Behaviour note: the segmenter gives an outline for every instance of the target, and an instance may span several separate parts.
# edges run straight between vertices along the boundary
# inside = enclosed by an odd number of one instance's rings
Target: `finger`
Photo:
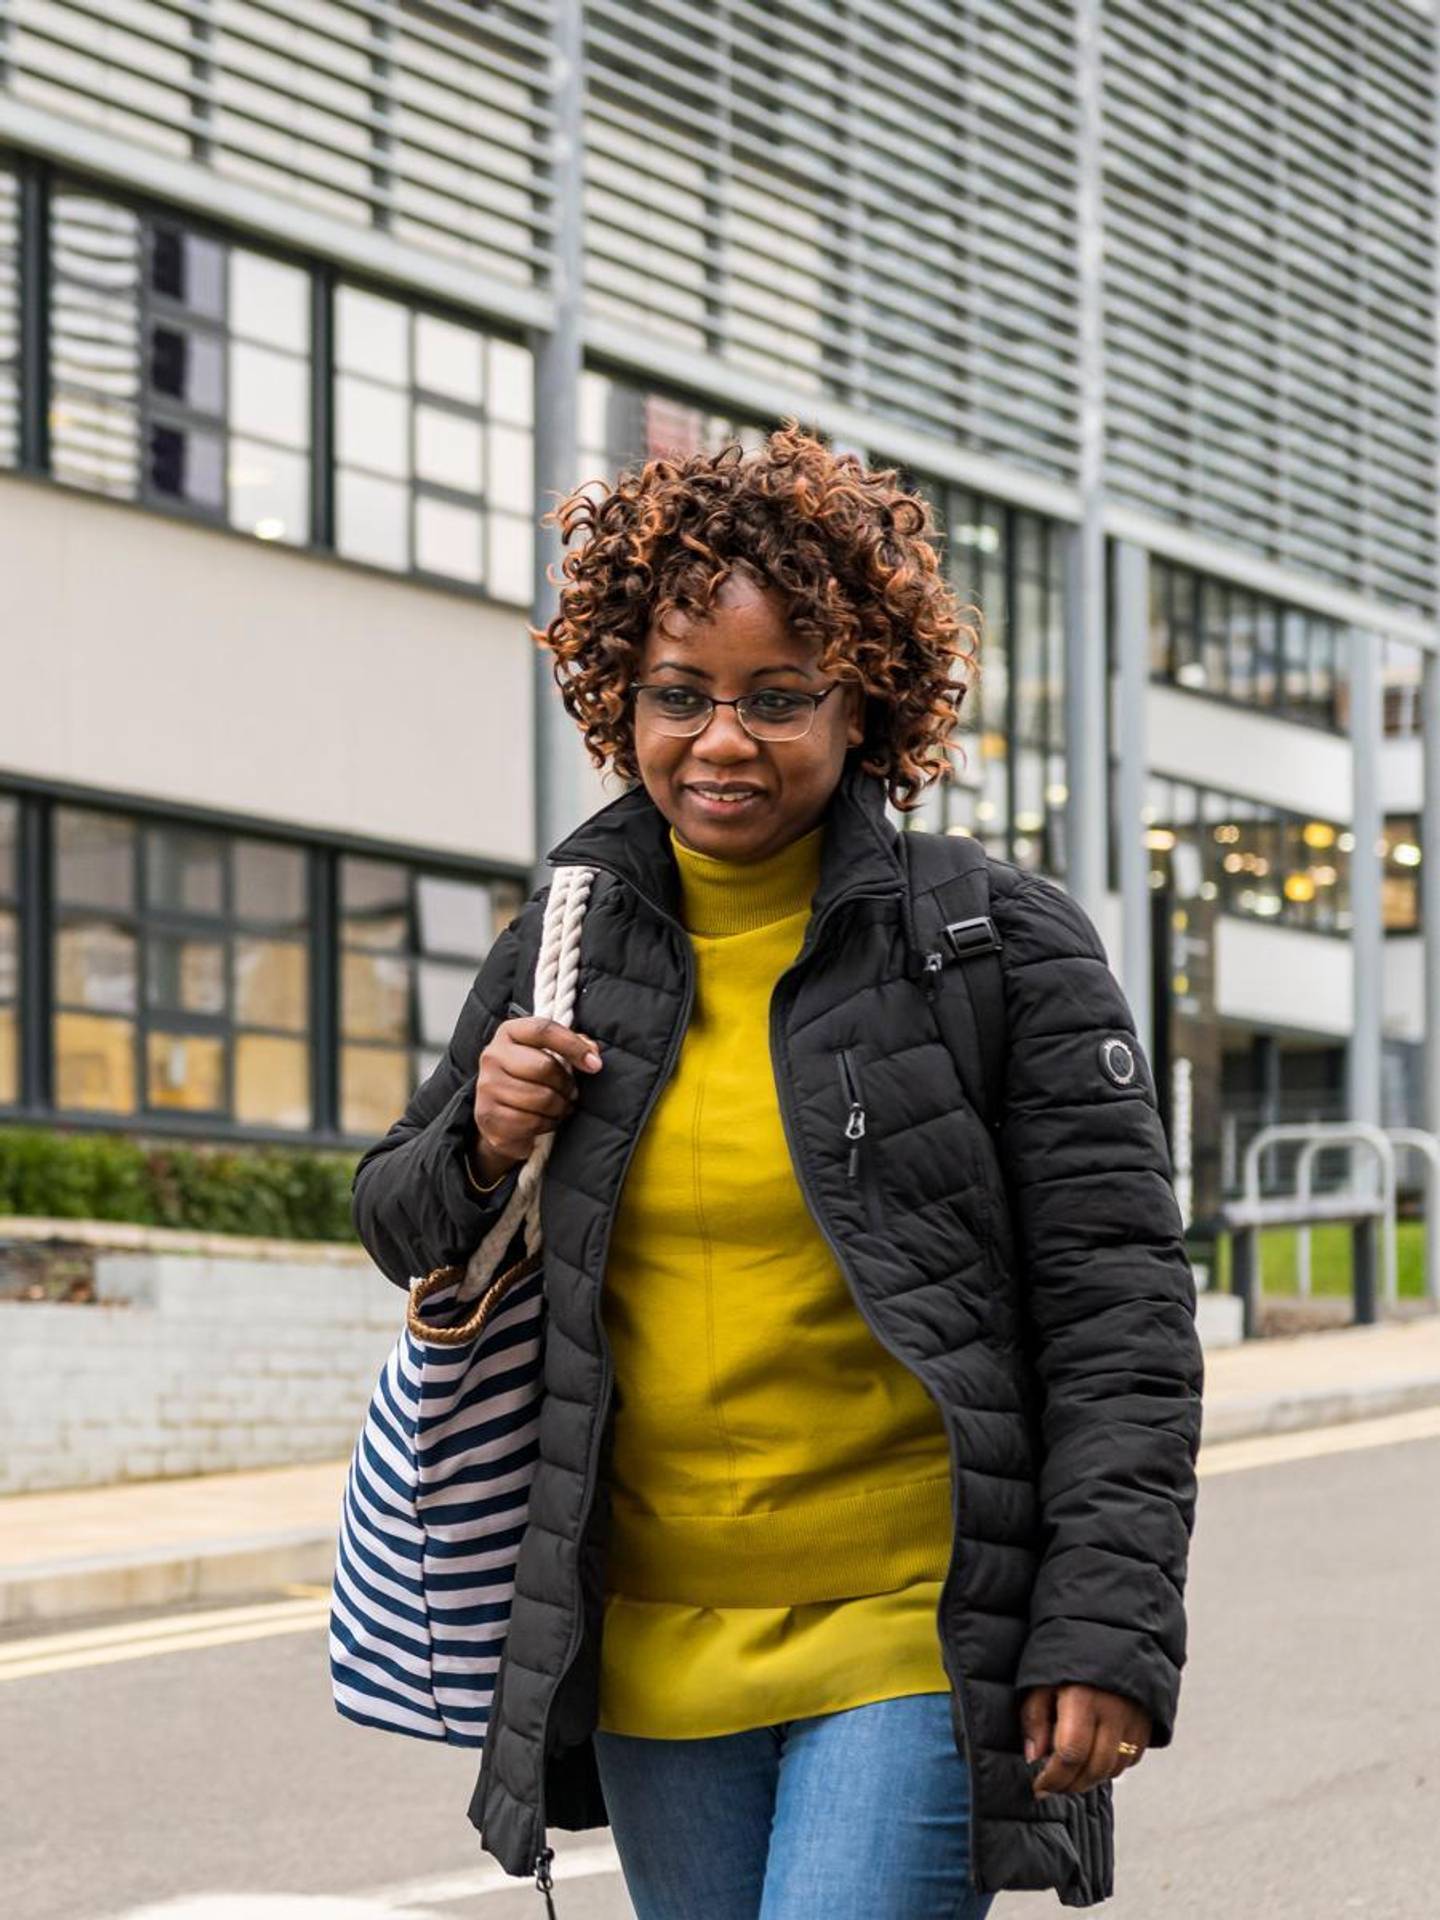
[[[537,1048],[496,1042],[488,1052],[486,1061],[482,1062],[481,1077],[487,1077],[497,1085],[506,1082],[550,1087],[558,1093],[566,1093],[575,1087],[575,1075],[570,1065]]]
[[[1053,1736],[1056,1690],[1052,1688],[1029,1688],[1021,1700],[1019,1715],[1024,1743],[1024,1757],[1028,1764],[1049,1753]]]
[[[578,1068],[587,1071],[597,1071],[601,1063],[599,1049],[589,1037],[557,1022],[538,1016],[528,1016],[504,1023],[510,1039],[522,1047],[537,1048],[556,1054]]]
[[[1084,1692],[1069,1688],[1060,1688],[1052,1752],[1033,1784],[1036,1792],[1068,1792],[1073,1790],[1073,1783],[1087,1765],[1095,1740],[1098,1716],[1093,1702]]]
[[[567,1116],[575,1103],[574,1089],[555,1090],[551,1087],[520,1080],[509,1079],[496,1082],[486,1103],[488,1109],[502,1108],[526,1117],[541,1116],[559,1119]]]
[[[1102,1713],[1097,1719],[1094,1738],[1089,1757],[1074,1779],[1069,1790],[1074,1793],[1084,1793],[1102,1781],[1113,1778],[1116,1772],[1123,1770],[1123,1757],[1117,1752],[1122,1735],[1120,1722],[1106,1718]]]

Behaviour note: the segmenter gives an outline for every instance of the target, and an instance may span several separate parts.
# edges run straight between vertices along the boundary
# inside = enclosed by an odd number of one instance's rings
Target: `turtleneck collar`
[[[756,861],[740,862],[704,854],[686,846],[670,828],[669,838],[679,871],[683,922],[691,933],[701,936],[722,936],[750,931],[808,909],[819,882],[824,822],[769,856]]]

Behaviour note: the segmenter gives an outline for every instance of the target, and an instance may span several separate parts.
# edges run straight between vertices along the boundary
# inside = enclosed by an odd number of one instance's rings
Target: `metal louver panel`
[[[0,82],[18,98],[105,128],[150,149],[204,164],[345,221],[377,228],[427,251],[442,252],[519,285],[545,281],[552,216],[547,175],[551,133],[550,0],[95,0],[0,0]]]
[[[1432,231],[1434,24],[1402,0],[1257,0],[1220,7],[1181,0],[1105,0],[1105,191],[1108,486],[1111,494],[1355,591],[1426,612],[1433,606],[1436,274]]]
[[[586,8],[586,292],[591,311],[625,318],[643,330],[923,432],[1049,476],[1073,479],[1076,462],[1076,336],[1073,49],[1069,0],[784,0],[768,6],[757,0],[588,0]]]

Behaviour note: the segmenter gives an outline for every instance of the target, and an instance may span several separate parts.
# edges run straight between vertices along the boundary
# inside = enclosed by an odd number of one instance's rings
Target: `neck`
[[[819,880],[824,823],[760,860],[740,862],[702,853],[687,846],[670,828],[670,841],[679,872],[684,923],[691,932],[705,937],[746,932],[808,909]]]

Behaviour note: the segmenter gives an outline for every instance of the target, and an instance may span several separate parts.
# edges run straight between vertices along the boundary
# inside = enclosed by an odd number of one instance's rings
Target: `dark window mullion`
[[[329,266],[317,265],[311,273],[310,334],[310,544],[315,547],[333,551],[335,544],[334,271]]]
[[[327,1135],[338,1132],[339,1088],[339,994],[337,856],[329,849],[314,849],[309,858],[310,952],[309,986],[311,1130]]]
[[[52,802],[37,795],[20,799],[18,896],[20,929],[19,1001],[20,1011],[20,1104],[29,1109],[50,1109],[53,1095],[53,974],[51,884],[51,840]]]
[[[20,256],[19,376],[20,388],[19,455],[21,471],[47,474],[50,466],[49,421],[50,389],[49,316],[50,304],[49,171],[37,162],[25,166],[19,174]]]

